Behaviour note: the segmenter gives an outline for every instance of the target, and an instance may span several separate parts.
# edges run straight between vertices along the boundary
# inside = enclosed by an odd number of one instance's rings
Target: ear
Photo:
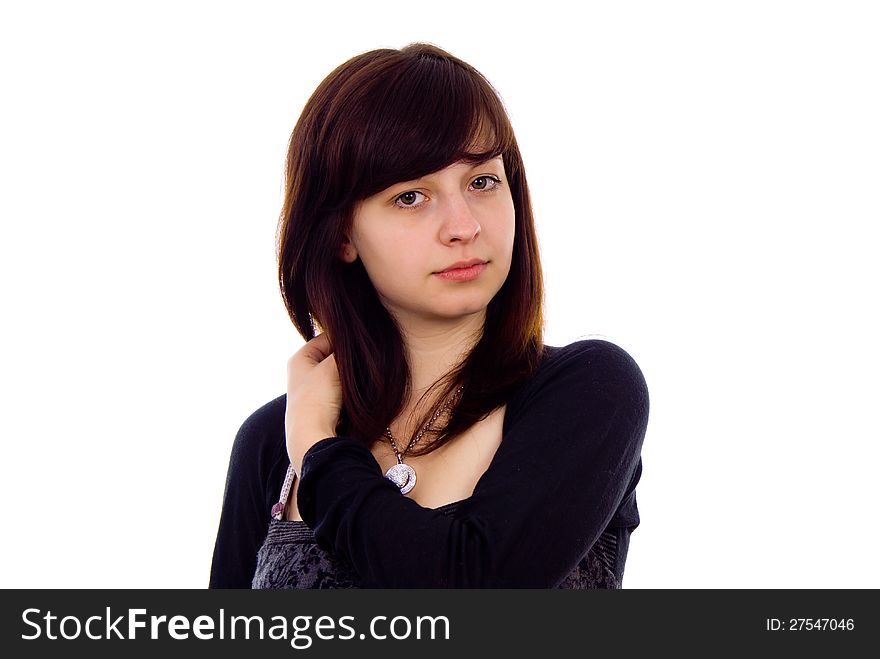
[[[338,253],[340,259],[347,263],[353,263],[357,258],[357,250],[347,237],[340,246]]]

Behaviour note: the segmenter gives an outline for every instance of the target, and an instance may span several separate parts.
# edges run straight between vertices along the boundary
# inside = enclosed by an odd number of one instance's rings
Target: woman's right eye
[[[422,202],[418,202],[418,196],[425,197],[423,193],[416,191],[408,191],[403,193],[396,198],[395,203],[398,207],[408,209],[420,206]]]

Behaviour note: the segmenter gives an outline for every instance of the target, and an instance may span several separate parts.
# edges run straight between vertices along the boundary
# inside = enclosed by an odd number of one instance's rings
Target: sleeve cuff
[[[333,518],[353,506],[377,488],[399,493],[397,486],[385,479],[380,466],[371,452],[362,442],[346,437],[328,437],[317,442],[304,454],[297,497],[299,511],[304,522],[313,530],[320,545],[332,550],[335,543],[332,533],[327,532],[341,521]]]

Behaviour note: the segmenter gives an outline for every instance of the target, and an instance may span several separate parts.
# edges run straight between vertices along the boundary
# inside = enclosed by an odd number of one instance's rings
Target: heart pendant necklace
[[[386,435],[389,439],[398,462],[386,471],[385,477],[394,483],[400,490],[401,494],[407,494],[415,487],[417,479],[416,472],[412,466],[404,463],[403,458],[409,451],[421,438],[428,428],[433,424],[443,411],[449,408],[451,403],[447,402],[436,412],[432,418],[409,443],[402,453],[398,450],[396,443],[389,427],[386,428]],[[463,387],[459,386],[455,393],[456,396],[461,393]]]

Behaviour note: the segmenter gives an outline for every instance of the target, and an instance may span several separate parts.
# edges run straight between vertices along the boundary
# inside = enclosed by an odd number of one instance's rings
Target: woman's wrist
[[[296,474],[300,475],[304,456],[313,445],[324,439],[335,436],[335,430],[320,426],[297,428],[292,430],[288,438],[288,452]]]

